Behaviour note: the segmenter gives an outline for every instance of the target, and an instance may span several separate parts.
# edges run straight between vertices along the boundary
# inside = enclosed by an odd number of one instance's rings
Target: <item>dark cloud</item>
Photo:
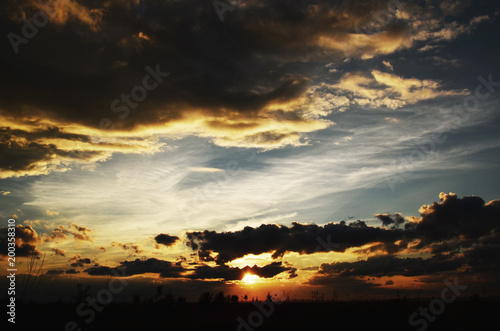
[[[143,251],[139,245],[131,243],[125,243],[127,244],[112,242],[111,245],[113,247],[121,247],[123,250],[132,252],[130,253],[133,254],[139,254],[143,252]]]
[[[37,128],[37,124],[31,122],[26,124],[33,127],[34,131],[25,131],[5,126],[0,127],[0,153],[5,156],[0,160],[0,167],[1,177],[20,176],[28,174],[46,174],[57,169],[61,170],[65,170],[70,163],[83,164],[92,163],[106,158],[109,154],[105,149],[120,149],[121,144],[101,143],[93,143],[90,137],[85,135],[68,133],[63,132],[63,130],[53,126],[49,126],[45,128]],[[58,160],[63,164],[50,164],[54,160]],[[74,150],[68,150],[68,146],[73,146]],[[80,145],[80,151],[76,148]]]
[[[420,241],[418,248],[449,240],[458,239],[454,247],[459,247],[462,243],[465,245],[491,233],[500,231],[500,200],[491,201],[487,205],[481,197],[469,196],[458,198],[454,193],[447,194],[441,193],[440,196],[441,201],[428,205],[422,206],[419,211],[422,217],[415,223],[407,224],[408,232],[413,233]]]
[[[60,269],[51,269],[46,272],[46,275],[57,275],[64,274],[65,272],[64,270]]]
[[[375,217],[382,221],[382,225],[386,227],[390,225],[393,225],[393,227],[398,227],[405,222],[405,220],[403,216],[399,213],[395,213],[394,215],[384,214],[379,214],[375,215]]]
[[[77,164],[103,161],[116,151],[132,153],[142,152],[131,146],[131,131],[150,126],[152,132],[162,132],[177,125],[189,125],[192,132],[211,138],[219,145],[272,148],[301,144],[301,139],[310,132],[325,129],[333,123],[308,111],[306,106],[317,97],[308,97],[307,92],[313,79],[318,78],[315,71],[328,63],[343,61],[346,57],[367,59],[412,47],[423,36],[437,42],[470,31],[472,26],[455,23],[452,36],[447,37],[445,32],[450,31],[438,7],[427,3],[412,4],[407,12],[403,6],[396,19],[397,2],[385,20],[380,20],[374,13],[388,10],[388,1],[370,0],[360,5],[358,1],[333,1],[323,0],[312,2],[281,0],[263,2],[249,1],[226,15],[224,22],[220,21],[212,3],[193,0],[177,1],[120,1],[102,2],[80,0],[61,2],[42,30],[25,44],[20,44],[18,55],[5,38],[6,51],[0,55],[3,65],[0,85],[3,95],[0,105],[0,117],[4,123],[0,129],[0,154],[8,156],[0,162],[1,177],[45,174],[56,170],[60,162]],[[22,35],[23,18],[31,19],[43,6],[34,0],[10,1],[0,3],[0,15],[4,36],[10,33]],[[127,103],[121,95],[130,95],[133,88],[144,84],[144,78],[151,70],[166,73],[145,81],[151,87],[143,101]],[[119,136],[112,142],[99,142],[97,138],[113,139],[100,131],[103,119],[112,126],[108,129]],[[376,30],[366,31],[369,25],[375,25]]]
[[[270,278],[282,272],[288,271],[290,275],[294,275],[296,269],[283,266],[281,262],[274,262],[263,267],[261,267],[254,265],[253,267],[247,266],[243,268],[231,267],[225,265],[212,267],[205,265],[196,267],[194,273],[187,276],[188,278],[195,279],[212,279],[235,280],[241,280],[248,273],[256,275],[263,278]]]
[[[497,237],[495,243],[486,244],[479,242],[470,248],[465,250],[460,254],[436,254],[426,258],[407,258],[390,255],[381,255],[367,258],[369,259],[353,262],[339,262],[328,264],[322,264],[316,274],[310,281],[311,284],[323,284],[328,278],[369,276],[374,277],[393,276],[398,275],[410,277],[413,276],[436,276],[435,278],[427,277],[427,279],[433,279],[432,282],[438,281],[446,275],[469,274],[476,274],[478,278],[482,278],[481,274],[500,271],[497,263],[500,256],[500,241]]]
[[[247,254],[259,254],[273,251],[273,258],[277,258],[288,252],[297,252],[301,254],[311,254],[317,252],[323,252],[332,250],[342,252],[351,247],[358,247],[373,242],[391,243],[403,237],[403,230],[396,229],[390,230],[368,226],[361,220],[348,225],[343,222],[339,224],[330,223],[323,226],[312,224],[306,224],[292,223],[291,227],[270,224],[262,225],[257,228],[247,227],[240,231],[218,233],[214,231],[192,232],[187,233],[187,245],[200,252],[201,256],[208,256],[209,252],[217,253],[216,261],[220,264],[242,257]]]
[[[322,264],[316,275],[311,280],[311,284],[323,284],[327,278],[346,277],[373,276],[377,277],[398,275],[405,276],[426,276],[439,275],[438,278],[451,274],[468,274],[473,273],[477,275],[499,271],[498,262],[500,255],[500,200],[495,200],[486,204],[481,198],[472,196],[459,198],[454,194],[448,194],[440,193],[440,202],[422,206],[420,210],[421,218],[412,218],[412,222],[405,224],[405,235],[418,243],[410,249],[426,251],[431,255],[426,257],[406,257],[390,255],[379,255],[355,262],[339,262],[328,264]],[[376,216],[383,221],[386,215]]]
[[[51,248],[51,249],[54,253],[55,255],[64,256],[65,256],[65,252],[57,248]]]
[[[368,247],[355,251],[360,254],[383,252],[393,254],[409,248],[414,249],[429,249],[433,253],[453,252],[461,248],[468,248],[478,239],[488,235],[492,232],[500,232],[500,201],[493,201],[487,204],[479,197],[465,197],[460,199],[456,195],[440,193],[441,201],[420,208],[421,218],[410,217],[410,222],[405,223],[405,218],[399,213],[392,215],[375,215],[386,225],[394,225],[389,229],[369,226],[359,220],[347,225],[344,221],[338,224],[331,223],[323,225],[292,223],[291,227],[269,224],[255,228],[247,227],[240,231],[219,233],[214,231],[187,232],[187,245],[197,252],[202,261],[215,260],[219,265],[247,255],[273,252],[272,258],[282,257],[285,252],[297,252],[301,254],[309,254],[331,250],[341,252],[347,249],[372,244]],[[404,229],[398,228],[404,225]]]
[[[113,268],[105,266],[97,266],[89,268],[84,271],[91,275],[111,275],[130,276],[148,273],[155,273],[160,274],[161,277],[167,277],[178,278],[185,269],[181,266],[169,261],[165,261],[154,258],[149,259],[137,259],[133,261],[121,261],[118,267]]]
[[[222,265],[213,267],[206,265],[198,265],[193,269],[187,269],[182,266],[180,262],[175,263],[168,261],[152,258],[148,259],[137,259],[133,261],[121,261],[118,267],[96,266],[84,270],[90,275],[96,276],[101,275],[130,276],[149,273],[155,273],[164,278],[186,278],[194,280],[199,279],[241,280],[245,274],[250,273],[263,278],[270,278],[285,271],[289,273],[290,277],[295,277],[295,268],[283,266],[281,262],[274,262],[262,267],[256,266],[247,266],[243,268],[233,267]]]
[[[154,238],[157,244],[158,244],[157,247],[158,249],[159,245],[164,245],[168,247],[173,245],[175,242],[179,240],[179,237],[166,234],[159,234]]]
[[[90,258],[81,258],[80,255],[76,255],[76,256],[70,258],[69,261],[73,262],[71,264],[72,267],[84,267],[85,264],[91,264],[92,262]]]
[[[81,272],[75,269],[69,269],[64,273],[69,274],[77,274]]]
[[[15,244],[16,248],[15,252],[17,257],[26,257],[34,255],[38,255],[42,254],[38,251],[37,246],[39,239],[37,232],[30,226],[17,225],[15,228]],[[0,233],[6,237],[0,241],[0,259],[6,259],[8,251],[8,227],[0,228]]]
[[[435,255],[428,259],[418,258],[403,258],[390,255],[381,255],[379,256],[369,257],[368,259],[354,262],[338,262],[330,264],[322,264],[317,273],[319,278],[323,275],[348,276],[372,276],[376,277],[400,275],[405,276],[416,276],[437,273],[445,271],[456,270],[462,266],[465,261],[459,257],[452,257],[441,255]]]

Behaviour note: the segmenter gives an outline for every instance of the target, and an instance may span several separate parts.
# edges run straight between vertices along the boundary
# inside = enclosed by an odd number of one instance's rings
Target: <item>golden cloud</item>
[[[344,75],[337,84],[330,85],[328,86],[331,90],[347,94],[351,97],[354,103],[372,108],[384,106],[388,108],[395,109],[402,107],[409,104],[414,104],[420,101],[432,99],[445,96],[466,95],[467,90],[445,90],[441,89],[440,83],[433,80],[420,80],[416,78],[404,78],[390,73],[386,73],[376,70],[372,70],[370,76],[358,73],[349,73]]]

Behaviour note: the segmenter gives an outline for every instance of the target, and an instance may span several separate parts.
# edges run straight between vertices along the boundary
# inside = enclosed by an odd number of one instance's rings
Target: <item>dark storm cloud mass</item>
[[[481,278],[486,277],[488,273],[495,273],[499,271],[498,260],[500,257],[500,235],[489,236],[487,241],[483,240],[479,241],[471,247],[463,250],[461,254],[454,252],[447,252],[446,255],[440,254],[435,254],[427,258],[406,258],[389,255],[383,255],[371,257],[366,260],[351,262],[338,262],[330,264],[322,264],[316,275],[308,281],[312,284],[322,284],[326,282],[331,278],[369,276],[376,277],[402,275],[403,276],[436,276],[440,278],[442,274],[448,275],[452,274],[481,275]]]
[[[148,273],[155,273],[159,274],[163,277],[170,277],[177,278],[185,269],[179,264],[175,264],[169,261],[165,261],[154,258],[144,260],[138,259],[131,261],[123,261],[115,268],[104,266],[97,266],[89,268],[84,271],[91,275],[109,275],[130,276]]]
[[[405,221],[403,216],[399,213],[395,213],[394,215],[384,214],[379,214],[375,215],[375,217],[382,221],[382,225],[384,226],[393,225],[393,227],[397,227],[404,223]]]
[[[8,177],[14,174],[45,173],[49,170],[57,169],[62,170],[66,169],[65,165],[72,163],[92,163],[99,160],[104,160],[108,156],[107,151],[115,149],[127,148],[125,144],[117,143],[113,143],[93,142],[89,136],[78,134],[64,133],[63,129],[55,127],[53,124],[42,125],[41,129],[36,127],[40,124],[30,120],[22,121],[30,129],[11,129],[7,119],[7,123],[2,123],[0,127],[0,153],[4,156],[0,161],[0,170],[3,174],[0,177]],[[46,168],[45,164],[50,162],[55,159],[63,162],[52,168]],[[80,146],[84,150],[79,150],[76,146]],[[35,130],[30,133],[24,130]],[[16,119],[17,120],[22,119],[22,115]],[[2,111],[0,108],[0,116]]]
[[[163,245],[168,247],[171,246],[180,239],[180,238],[176,236],[172,236],[167,234],[159,234],[154,238],[157,244],[159,245]]]
[[[274,262],[263,267],[255,266],[251,267],[247,266],[243,268],[229,267],[224,265],[220,266],[212,267],[205,265],[196,267],[194,273],[187,276],[188,278],[195,279],[212,279],[235,280],[242,280],[245,274],[250,273],[263,278],[270,278],[282,272],[287,271],[289,272],[289,276],[292,278],[296,269],[283,266],[281,262]]]
[[[318,273],[319,275],[324,274],[332,274],[340,276],[373,276],[377,277],[398,275],[409,276],[417,276],[446,271],[455,270],[462,266],[463,260],[459,258],[437,255],[427,259],[419,258],[399,258],[392,255],[381,255],[368,258],[369,259],[353,262],[338,262],[331,264],[322,264]]]
[[[41,255],[37,248],[37,246],[39,239],[37,232],[30,226],[17,225],[15,228],[15,252],[16,256],[21,257],[28,257],[34,255]],[[0,234],[5,235],[0,241],[0,259],[6,259],[8,251],[8,240],[7,240],[9,232],[7,227],[2,227],[0,230]]]
[[[70,262],[72,262],[71,265],[73,267],[84,267],[85,264],[91,264],[92,262],[90,258],[81,258],[80,255],[77,255],[69,259]]]
[[[432,244],[450,240],[452,244],[454,240],[459,239],[458,245],[464,244],[465,245],[470,242],[500,231],[500,200],[495,200],[485,204],[485,201],[479,197],[474,196],[459,198],[454,194],[448,194],[440,193],[441,202],[434,202],[432,205],[422,206],[419,211],[422,217],[418,223],[411,223],[406,226],[407,230],[415,233],[415,236],[422,240],[417,247],[424,247]]]
[[[368,261],[358,263],[363,267],[372,265],[381,273],[391,271],[376,265],[384,263],[400,271],[406,268],[408,274],[433,272],[440,264],[445,268],[456,268],[466,263],[472,265],[475,261],[459,259],[453,255],[461,249],[470,249],[464,253],[470,255],[479,250],[488,247],[494,252],[498,247],[498,241],[500,230],[500,200],[495,200],[486,204],[481,198],[472,196],[459,198],[454,194],[440,193],[441,201],[420,207],[421,218],[410,217],[410,222],[404,223],[404,230],[394,226],[389,229],[369,226],[359,220],[348,225],[343,222],[336,224],[331,223],[323,225],[293,223],[291,227],[268,224],[257,228],[247,227],[240,231],[219,233],[214,231],[187,232],[187,245],[197,252],[202,261],[215,259],[220,265],[246,255],[273,252],[272,258],[282,257],[285,252],[297,252],[302,255],[331,250],[342,252],[349,248],[360,247],[370,243],[370,247],[354,252],[361,253],[383,252],[394,254],[406,249],[416,250],[427,250],[435,255],[430,259],[423,260],[419,258],[401,260],[393,256],[372,258]],[[377,215],[385,227],[390,224],[403,225],[404,219],[402,215],[396,213],[395,216]],[[351,264],[337,264],[334,269],[338,271]],[[408,265],[414,265],[416,271],[411,270]],[[441,252],[449,254],[441,256]]]
[[[270,278],[282,272],[287,271],[292,278],[294,276],[295,268],[282,266],[282,262],[274,262],[265,266],[261,267],[255,265],[252,267],[247,266],[243,268],[231,267],[225,265],[212,267],[207,265],[199,265],[192,269],[187,269],[182,266],[180,262],[173,263],[173,262],[151,258],[149,259],[137,259],[133,261],[123,261],[115,268],[104,266],[95,266],[84,270],[90,275],[95,276],[103,275],[130,276],[149,273],[155,273],[164,278],[173,278],[206,279],[241,280],[245,274],[249,272],[263,278]]]
[[[0,151],[9,161],[0,162],[0,177],[46,174],[57,169],[61,162],[67,166],[104,161],[114,152],[144,153],[131,131],[154,127],[151,133],[178,132],[177,124],[184,128],[183,134],[198,134],[222,146],[275,148],[287,145],[301,145],[307,133],[324,129],[334,124],[315,109],[308,109],[313,100],[305,95],[316,76],[311,74],[312,68],[349,57],[367,59],[424,44],[451,40],[474,29],[479,22],[487,22],[489,18],[463,23],[457,23],[444,7],[428,3],[410,4],[407,10],[396,1],[374,0],[362,2],[349,0],[337,1],[246,1],[221,22],[210,1],[120,1],[63,0],[55,2],[50,10],[33,0],[2,1],[0,15],[4,36],[11,32],[21,36],[24,16],[30,21],[39,10],[49,12],[50,19],[33,37],[18,45],[17,55],[6,37],[3,41],[6,51],[0,55],[1,66],[0,85],[3,95],[0,101],[1,132]],[[121,94],[130,94],[134,86],[155,86],[142,102],[125,101]],[[109,130],[101,130],[100,125],[105,117],[112,126]],[[374,13],[388,12],[387,20],[380,20]],[[442,94],[426,93],[434,97]]]
[[[498,262],[500,255],[500,200],[495,200],[486,204],[480,197],[467,197],[459,198],[455,195],[440,193],[441,202],[422,206],[420,212],[422,217],[405,224],[406,230],[410,237],[414,238],[418,243],[410,249],[416,251],[422,249],[432,253],[430,257],[407,258],[391,255],[382,255],[370,257],[366,260],[351,262],[338,262],[330,264],[322,264],[317,274],[310,282],[314,284],[324,283],[326,278],[344,276],[373,276],[377,277],[398,275],[411,276],[434,275],[449,272],[470,274],[475,273],[479,274],[495,272],[499,271]]]
[[[259,254],[273,251],[273,258],[277,258],[288,252],[297,252],[301,254],[311,254],[317,252],[323,252],[332,250],[342,252],[351,247],[357,247],[374,242],[383,242],[389,244],[404,237],[404,231],[399,229],[390,230],[368,226],[361,220],[348,225],[343,222],[339,224],[330,223],[323,226],[312,224],[305,224],[293,223],[291,227],[270,224],[262,225],[257,228],[247,227],[240,231],[218,233],[214,231],[192,232],[187,233],[187,245],[194,249],[199,251],[202,258],[209,256],[208,252],[218,252],[216,259],[217,263],[225,263],[248,254]]]

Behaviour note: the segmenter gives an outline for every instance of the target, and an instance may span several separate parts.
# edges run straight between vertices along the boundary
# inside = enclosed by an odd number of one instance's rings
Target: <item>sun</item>
[[[242,279],[243,282],[247,284],[253,284],[260,279],[260,277],[256,275],[250,273],[246,273],[244,277]]]

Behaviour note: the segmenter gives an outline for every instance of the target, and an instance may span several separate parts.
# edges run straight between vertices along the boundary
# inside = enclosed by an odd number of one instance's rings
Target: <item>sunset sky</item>
[[[230,293],[264,296],[268,292],[289,292],[293,298],[311,298],[311,291],[321,291],[330,299],[334,289],[342,289],[341,298],[394,297],[397,289],[410,296],[441,290],[444,279],[455,279],[468,286],[468,293],[500,295],[500,191],[500,80],[499,59],[500,5],[499,1],[324,1],[258,0],[221,1],[233,7],[217,7],[210,1],[180,0],[64,0],[46,1],[22,0],[1,2],[2,51],[0,57],[0,235],[6,233],[7,219],[16,218],[18,267],[21,273],[29,255],[45,256],[42,296],[52,301],[60,295],[54,285],[101,280],[118,271],[138,290],[162,282],[174,292],[196,298],[204,290],[220,289]],[[0,259],[6,261],[6,236],[0,237]]]

